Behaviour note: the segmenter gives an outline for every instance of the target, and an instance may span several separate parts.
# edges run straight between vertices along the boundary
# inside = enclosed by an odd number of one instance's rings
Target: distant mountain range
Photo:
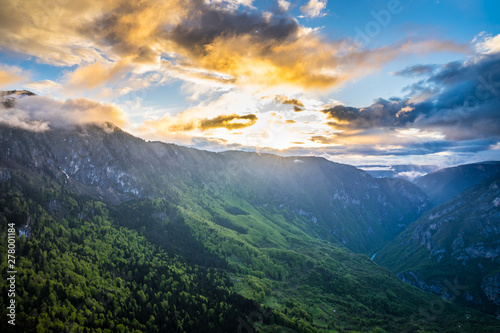
[[[464,190],[480,183],[490,177],[500,172],[500,161],[485,162],[456,166],[457,167],[447,168],[436,171],[415,179],[415,184],[421,188],[429,197],[434,204],[440,204],[449,200]]]

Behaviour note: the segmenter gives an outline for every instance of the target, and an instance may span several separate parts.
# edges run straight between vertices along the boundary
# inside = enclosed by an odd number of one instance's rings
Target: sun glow
[[[218,128],[208,131],[197,133],[202,137],[212,142],[223,142],[227,145],[239,145],[248,147],[265,148],[269,148],[279,150],[283,150],[295,147],[308,148],[318,148],[327,146],[332,144],[324,141],[313,140],[314,137],[321,136],[329,132],[328,126],[320,123],[313,122],[305,123],[287,119],[280,115],[274,112],[269,112],[265,113],[256,113],[258,119],[254,125],[235,131],[224,128]]]

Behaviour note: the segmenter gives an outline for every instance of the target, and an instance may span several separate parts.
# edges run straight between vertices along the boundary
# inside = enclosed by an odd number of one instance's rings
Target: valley
[[[4,126],[0,130],[1,149],[2,223],[14,220],[20,232],[19,300],[23,310],[22,320],[24,328],[77,331],[86,327],[99,330],[150,331],[165,330],[182,332],[275,330],[303,332],[458,332],[459,325],[469,332],[492,332],[499,327],[496,319],[471,308],[461,307],[435,295],[425,293],[402,281],[394,273],[370,260],[369,256],[393,239],[411,223],[432,207],[426,195],[412,183],[399,179],[376,179],[353,167],[311,157],[286,157],[239,152],[214,153],[156,142],[147,142],[127,134],[111,123],[37,133]],[[30,297],[34,290],[49,295],[51,299]],[[384,257],[383,249],[373,260],[379,264]],[[62,282],[73,286],[68,290]],[[109,298],[104,307],[98,305]],[[73,313],[68,321],[65,313]]]

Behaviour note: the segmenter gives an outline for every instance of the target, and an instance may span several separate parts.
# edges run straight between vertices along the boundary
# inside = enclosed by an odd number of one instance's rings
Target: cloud
[[[256,112],[263,101],[260,99],[256,99],[243,93],[235,91],[228,91],[219,96],[215,96],[213,100],[209,101],[200,101],[197,105],[182,111],[166,112],[163,116],[146,120],[134,130],[134,134],[154,140],[166,140],[189,145],[193,144],[195,138],[231,140],[239,136],[239,130],[244,129],[249,130],[258,124]]]
[[[348,52],[337,58],[338,62],[336,67],[344,69],[344,72],[337,71],[338,74],[343,74],[343,78],[340,82],[350,79],[365,75],[387,63],[405,54],[424,54],[434,52],[443,52],[470,53],[470,49],[468,45],[454,43],[449,41],[413,39],[409,38],[394,44],[373,49],[365,50],[361,50],[354,48],[350,48]],[[338,78],[342,78],[342,76],[337,75]]]
[[[500,53],[500,34],[493,36],[489,35],[483,32],[476,36],[471,43],[475,44],[476,51],[479,53],[487,54]]]
[[[199,128],[202,130],[217,128],[225,128],[229,130],[239,129],[251,126],[255,124],[257,120],[257,116],[253,114],[245,115],[241,116],[235,114],[231,115],[224,115],[211,119],[204,119],[200,121]]]
[[[42,4],[34,0],[12,0],[3,5],[0,15],[0,46],[24,54],[36,57],[39,62],[60,66],[78,66],[66,79],[69,89],[94,89],[106,83],[129,78],[134,74],[165,70],[165,63],[169,63],[167,73],[192,78],[195,82],[206,81],[254,88],[258,90],[279,87],[295,87],[302,90],[329,89],[340,85],[346,81],[366,74],[402,54],[441,51],[463,52],[465,47],[444,41],[406,41],[389,46],[371,50],[361,50],[357,44],[348,40],[330,41],[313,29],[303,26],[286,11],[271,13],[259,10],[249,0],[231,1],[179,0],[133,2],[122,0],[73,2],[69,1]],[[301,8],[311,17],[321,15],[327,1],[311,0]],[[287,7],[287,2],[280,1],[281,8]]]
[[[300,9],[306,16],[313,17],[317,17],[322,16],[326,15],[325,14],[321,12],[326,8],[327,1],[325,0],[309,0],[309,2],[305,5],[300,7]]]
[[[411,66],[399,71],[397,71],[393,73],[394,75],[407,76],[415,76],[428,75],[432,73],[437,67],[436,65],[419,65],[421,64],[417,65]]]
[[[455,62],[444,65],[441,70],[424,81],[419,83],[421,89],[429,88],[437,92],[426,102],[419,104],[427,110],[427,115],[419,119],[417,123],[420,127],[435,128],[441,128],[442,132],[451,140],[463,140],[492,137],[500,138],[500,115],[498,111],[500,107],[500,54],[492,54],[478,57],[466,62]]]
[[[62,2],[54,1],[49,3],[32,0],[25,1],[17,0],[3,2],[0,14],[0,46],[24,54],[37,57],[41,62],[61,66],[70,66],[102,59],[102,55],[91,40],[84,34],[79,32],[79,28],[85,21],[94,19],[101,11],[111,9],[111,2],[103,3],[96,0],[81,2],[66,1]]]
[[[335,143],[336,143],[335,137],[333,136],[330,137],[326,136],[318,135],[314,135],[316,136],[313,136],[308,140],[326,145],[331,145]]]
[[[469,61],[448,63],[438,68],[427,77],[412,86],[410,96],[404,99],[394,98],[388,100],[378,99],[371,105],[365,108],[356,108],[338,105],[322,111],[327,114],[330,126],[337,130],[354,130],[376,128],[417,128],[423,130],[440,132],[449,140],[463,141],[490,138],[500,140],[500,71],[500,54],[491,54],[473,58]]]
[[[51,94],[61,91],[63,89],[62,85],[58,83],[51,80],[43,80],[41,81],[33,81],[23,84],[23,87],[30,91],[32,91],[40,95]]]
[[[65,101],[59,101],[47,97],[35,96],[20,98],[12,108],[0,108],[0,122],[13,126],[31,130],[40,131],[55,128],[67,128],[71,126],[87,124],[88,123],[99,123],[110,122],[123,127],[127,124],[126,117],[121,110],[112,105],[99,103],[94,101],[82,98],[76,99],[69,99]]]
[[[405,178],[403,179],[408,179],[411,181],[419,177],[426,175],[426,173],[413,170],[411,171],[406,171],[396,174],[396,177]]]
[[[179,46],[183,47],[194,56],[199,56],[206,52],[206,46],[212,44],[218,39],[226,37],[240,37],[251,36],[254,41],[259,43],[272,42],[283,42],[290,38],[295,38],[300,29],[298,22],[294,18],[287,16],[269,16],[262,12],[234,12],[222,11],[216,8],[206,7],[191,11],[189,21],[185,21],[164,32],[162,37],[166,39],[174,42]]]
[[[159,121],[146,121],[147,126],[159,129],[166,126],[170,132],[181,132],[192,131],[196,129],[203,131],[206,131],[214,129],[223,128],[230,130],[241,129],[252,126],[256,123],[258,119],[256,115],[252,114],[242,115],[233,114],[229,115],[221,115],[214,118],[196,119],[187,122],[177,121],[170,124],[171,120],[166,118]]]
[[[435,140],[425,141],[416,140],[410,137],[402,137],[397,132],[378,130],[367,130],[347,133],[339,133],[328,136],[315,136],[310,138],[324,143],[328,145],[320,148],[308,148],[309,153],[318,156],[324,153],[331,155],[348,155],[350,154],[360,156],[432,156],[438,154],[446,154],[459,156],[463,155],[489,151],[494,140],[480,140],[458,141]],[[300,154],[298,150],[292,148],[287,152],[291,154]]]
[[[347,130],[377,128],[386,128],[403,127],[415,120],[417,113],[414,112],[414,107],[408,105],[408,100],[403,100],[398,98],[394,98],[389,100],[379,99],[369,107],[363,108],[349,107],[342,105],[337,105],[331,108],[321,111],[327,115],[329,120],[328,124],[337,130]]]
[[[15,66],[11,66],[3,65],[0,64],[0,87],[4,87],[4,86],[16,84],[23,81],[27,79],[27,78],[21,69]]]
[[[200,90],[223,91],[227,91],[234,88],[235,79],[228,75],[192,66],[175,65],[165,59],[161,64],[161,69],[160,71],[169,77],[179,79],[193,86],[192,91],[189,91],[191,96],[195,95],[197,98],[200,94]]]
[[[291,105],[302,108],[304,107],[304,105],[300,100],[292,98],[289,98],[285,96],[281,95],[276,95],[274,99],[274,101],[279,103],[287,105]]]
[[[68,75],[66,88],[74,90],[77,89],[93,89],[115,80],[129,69],[130,60],[126,58],[114,64],[98,62],[79,67]]]
[[[278,4],[279,10],[280,10],[284,12],[288,11],[291,5],[289,1],[283,0],[278,0]]]
[[[253,0],[207,0],[206,2],[210,4],[215,4],[222,5],[226,8],[230,10],[236,10],[240,7],[248,7],[253,8]]]
[[[163,140],[200,147],[212,149],[219,144],[218,150],[225,149],[236,144],[242,147],[258,146],[285,149],[299,142],[306,146],[320,146],[307,140],[310,132],[317,130],[329,130],[328,126],[321,123],[326,116],[318,112],[308,111],[298,114],[290,110],[276,110],[280,107],[267,93],[262,96],[252,96],[240,91],[234,90],[218,96],[212,96],[213,100],[209,102],[201,101],[195,106],[180,112],[168,112],[162,117],[149,119],[132,131],[137,135],[153,140]],[[304,105],[309,105],[312,100],[304,100]]]

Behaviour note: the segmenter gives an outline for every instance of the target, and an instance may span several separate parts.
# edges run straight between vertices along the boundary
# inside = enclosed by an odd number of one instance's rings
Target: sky
[[[304,0],[255,1],[251,0],[95,0],[81,1],[59,0],[0,0],[0,90],[26,89],[39,95],[19,100],[15,108],[0,110],[0,121],[32,130],[41,131],[93,122],[110,121],[136,136],[214,151],[241,150],[291,155],[316,155],[336,162],[359,165],[430,164],[445,166],[500,159],[500,3],[495,0],[354,0],[350,1]]]

